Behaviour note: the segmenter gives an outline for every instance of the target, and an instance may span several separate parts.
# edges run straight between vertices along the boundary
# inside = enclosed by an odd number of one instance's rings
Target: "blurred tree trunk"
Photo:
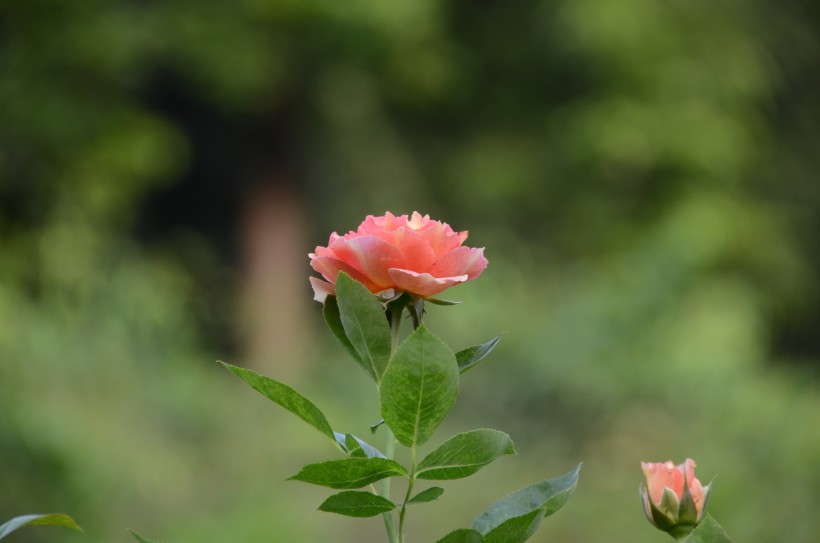
[[[295,191],[286,183],[279,182],[274,176],[261,180],[249,188],[244,199],[241,229],[242,245],[242,275],[240,289],[240,335],[247,365],[288,382],[296,381],[304,371],[308,351],[306,313],[310,306],[311,293],[308,282],[307,246],[304,213]]]

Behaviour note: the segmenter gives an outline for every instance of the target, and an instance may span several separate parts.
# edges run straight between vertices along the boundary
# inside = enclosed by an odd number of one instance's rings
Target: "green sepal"
[[[160,542],[154,540],[148,539],[142,536],[133,530],[130,529],[128,530],[135,539],[136,540],[140,543],[158,543]]]
[[[458,365],[459,372],[463,374],[484,359],[497,345],[500,341],[502,336],[500,335],[489,341],[483,344],[470,347],[460,351],[455,354]]]
[[[220,364],[264,396],[297,416],[327,436],[335,442],[336,440],[334,433],[324,414],[313,403],[290,387],[275,380],[252,371],[219,361]]]
[[[326,323],[333,334],[352,358],[362,366],[364,367],[365,363],[358,353],[353,345],[350,341],[345,333],[340,314],[338,303],[335,296],[328,296],[325,300],[322,313]]]
[[[495,502],[473,522],[472,528],[486,535],[507,521],[519,517],[529,517],[534,511],[544,511],[544,516],[533,515],[533,522],[537,525],[544,518],[553,514],[565,504],[576,487],[581,463],[574,468],[560,477],[531,485],[515,492]]]
[[[435,500],[439,497],[444,493],[444,489],[440,487],[432,487],[420,492],[413,497],[407,501],[407,504],[414,504],[425,503],[430,502]]]
[[[671,488],[665,487],[662,493],[661,500],[658,508],[677,524],[678,519],[678,512],[680,504],[679,498]]]
[[[648,495],[648,489],[642,484],[640,490],[642,502],[644,505],[644,509],[650,522],[662,531],[668,531],[676,525],[675,520],[659,509],[654,503]],[[649,510],[646,510],[646,504],[648,504]]]
[[[731,539],[725,531],[710,514],[706,514],[701,522],[684,541],[684,543],[731,543]]]
[[[436,305],[445,306],[449,306],[460,305],[463,301],[454,301],[435,298],[427,297],[425,300]]]
[[[458,370],[454,355],[448,347],[422,324],[396,350],[384,375],[380,386],[381,414],[399,442],[407,448],[426,443],[454,405],[458,392]]]
[[[473,529],[458,529],[448,534],[441,539],[436,542],[438,543],[484,543],[484,539],[480,532]]]
[[[330,512],[352,517],[371,517],[397,509],[396,507],[390,500],[367,491],[345,491],[328,497],[319,507],[319,511]]]
[[[392,341],[388,321],[383,307],[377,298],[366,287],[343,272],[339,272],[336,283],[337,301],[342,325],[345,335],[357,354],[357,360],[368,375],[378,383],[386,369],[390,358]]]
[[[445,442],[432,452],[419,463],[416,474],[418,479],[435,480],[445,480],[463,478],[473,474],[486,465],[503,455],[512,455],[516,454],[512,440],[506,433],[490,429],[479,429],[456,435]]]
[[[53,513],[49,514],[36,514],[24,515],[12,518],[0,526],[0,539],[3,539],[13,532],[23,527],[34,526],[61,526],[78,531],[83,532],[82,528],[68,515],[60,513]]]
[[[348,458],[307,465],[297,474],[288,479],[295,480],[337,489],[354,489],[363,487],[374,482],[385,478],[397,476],[406,477],[407,473],[406,469],[395,461],[382,458]]]
[[[689,488],[689,482],[685,478],[684,490],[679,502],[677,519],[679,524],[683,524],[693,526],[698,523],[698,513],[694,499]]]

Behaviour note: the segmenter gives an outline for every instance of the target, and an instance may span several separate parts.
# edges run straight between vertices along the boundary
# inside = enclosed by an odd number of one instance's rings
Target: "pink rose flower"
[[[434,295],[452,286],[475,278],[486,268],[488,261],[483,255],[484,248],[472,248],[462,245],[468,235],[467,231],[455,232],[449,225],[414,212],[410,218],[406,215],[396,216],[389,212],[382,216],[368,216],[355,231],[341,236],[334,232],[330,237],[327,247],[317,246],[314,252],[309,254],[312,268],[321,274],[325,280],[310,277],[316,301],[324,302],[327,295],[335,295],[335,283],[339,272],[343,271],[375,293],[393,290],[395,294],[406,292],[426,298]]]
[[[703,486],[694,474],[695,462],[691,459],[686,459],[684,463],[677,466],[670,461],[659,463],[641,463],[641,467],[645,475],[646,483],[641,492],[645,512],[650,521],[659,528],[671,532],[688,533],[703,517],[710,488],[710,485]]]

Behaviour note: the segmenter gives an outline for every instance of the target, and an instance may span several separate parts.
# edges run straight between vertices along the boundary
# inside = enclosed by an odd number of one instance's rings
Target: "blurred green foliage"
[[[462,485],[449,485],[439,508],[418,512],[413,540],[427,541],[469,521],[494,498],[536,479],[563,473],[578,460],[586,462],[576,496],[533,540],[650,542],[659,537],[644,520],[637,497],[640,460],[697,459],[701,480],[717,477],[710,509],[737,541],[781,542],[784,524],[793,543],[815,541],[820,525],[812,510],[820,500],[820,422],[818,310],[820,118],[820,10],[811,2],[580,0],[503,2],[212,0],[30,0],[0,3],[0,455],[0,517],[57,509],[74,515],[89,535],[31,533],[29,541],[129,541],[126,526],[168,542],[378,540],[382,529],[375,520],[368,530],[311,510],[322,493],[283,482],[305,458],[316,437],[241,387],[212,361],[242,352],[234,306],[240,289],[235,230],[242,212],[237,202],[260,170],[278,176],[307,211],[309,250],[333,230],[351,229],[368,213],[424,211],[471,232],[471,243],[486,247],[492,265],[479,281],[452,291],[466,306],[430,309],[429,325],[458,349],[510,330],[490,360],[466,376],[449,431],[489,425],[512,433],[520,452]],[[351,432],[376,411],[373,391],[323,330],[317,305],[302,326],[326,339],[310,356],[288,362],[310,368],[297,385]],[[298,304],[311,305],[307,281]],[[299,313],[286,305],[269,311]]]

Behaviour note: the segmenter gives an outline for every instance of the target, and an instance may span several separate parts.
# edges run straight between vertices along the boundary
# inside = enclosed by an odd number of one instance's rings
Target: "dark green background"
[[[477,281],[446,293],[465,305],[431,308],[427,324],[457,350],[509,331],[490,359],[464,377],[456,409],[429,447],[453,432],[491,425],[513,435],[520,457],[502,459],[470,480],[451,482],[436,506],[416,506],[408,516],[409,538],[421,543],[468,524],[492,499],[585,462],[576,496],[532,541],[640,543],[665,539],[646,524],[637,496],[640,460],[697,459],[701,480],[715,479],[710,511],[738,541],[811,543],[820,531],[819,299],[820,13],[815,2],[761,0],[345,1],[316,0],[27,0],[0,2],[0,517],[52,510],[70,512],[87,531],[85,536],[43,527],[13,536],[22,541],[130,541],[126,526],[169,543],[382,540],[380,521],[347,519],[315,511],[327,492],[283,479],[334,453],[322,437],[240,384],[213,360],[252,366],[309,394],[339,429],[363,435],[378,416],[374,389],[324,328],[307,283],[307,253],[334,231],[352,230],[366,214],[420,210],[470,232],[469,245],[484,246],[491,265]]]

